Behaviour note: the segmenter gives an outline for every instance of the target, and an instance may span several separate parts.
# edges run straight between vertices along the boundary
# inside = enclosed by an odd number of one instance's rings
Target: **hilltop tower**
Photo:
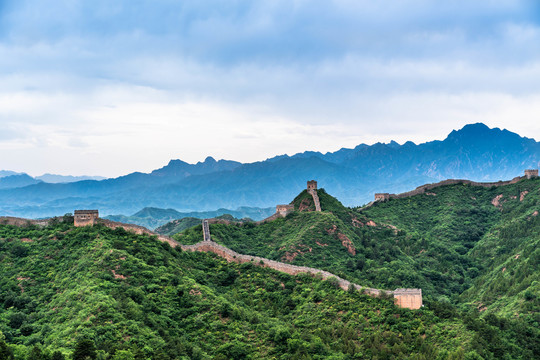
[[[375,193],[375,201],[385,201],[390,199],[390,194],[388,193]]]
[[[524,171],[526,178],[529,179],[540,176],[538,174],[538,169],[528,169]]]
[[[74,213],[74,225],[77,227],[87,226],[88,225],[93,226],[98,218],[99,218],[99,214],[98,210],[75,210]]]
[[[276,213],[284,217],[288,214],[294,211],[294,205],[291,205],[287,204],[285,205],[277,205],[276,208]]]
[[[308,191],[313,190],[317,191],[317,181],[313,180],[309,180],[311,181],[307,181],[307,189]]]

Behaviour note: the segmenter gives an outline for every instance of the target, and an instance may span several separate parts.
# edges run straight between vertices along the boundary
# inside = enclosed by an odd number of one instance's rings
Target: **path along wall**
[[[308,267],[288,264],[260,257],[240,254],[213,241],[203,241],[193,245],[183,245],[168,237],[157,234],[141,226],[116,222],[104,219],[100,219],[96,222],[112,229],[119,228],[141,235],[144,234],[154,236],[160,241],[169,243],[173,247],[181,246],[182,250],[187,251],[211,252],[225,259],[230,262],[244,263],[251,262],[255,265],[269,268],[292,275],[297,275],[301,273],[305,273],[321,277],[326,280],[332,278],[336,280],[338,285],[344,290],[348,290],[351,286],[355,289],[371,296],[394,295],[395,300],[397,305],[405,308],[416,309],[422,307],[422,297],[421,292],[414,294],[413,293],[407,294],[407,301],[403,300],[398,290],[420,290],[418,289],[397,289],[396,292],[363,287],[359,285],[352,283],[327,271]],[[24,226],[28,224],[47,225],[50,219],[40,220],[32,220],[9,217],[0,217],[0,223],[18,226]]]
[[[390,194],[389,197],[395,199],[404,198],[424,193],[428,190],[434,189],[434,188],[447,185],[462,184],[467,184],[472,186],[491,187],[495,186],[495,187],[507,185],[516,183],[526,177],[515,177],[514,179],[506,181],[492,182],[476,182],[468,180],[460,179],[450,179],[442,181],[437,183],[429,184],[422,185],[411,191],[398,194]]]
[[[212,241],[203,241],[193,245],[180,245],[184,251],[195,251],[210,252],[214,253],[230,262],[244,263],[251,262],[255,265],[266,267],[292,275],[297,275],[301,273],[306,273],[320,276],[324,279],[335,278],[342,289],[347,290],[351,284],[358,290],[361,290],[368,294],[377,296],[382,294],[384,292],[378,289],[364,288],[358,285],[354,284],[331,273],[323,270],[302,266],[288,264],[256,256],[240,254],[230,249],[220,245]],[[391,294],[392,290],[385,293]]]

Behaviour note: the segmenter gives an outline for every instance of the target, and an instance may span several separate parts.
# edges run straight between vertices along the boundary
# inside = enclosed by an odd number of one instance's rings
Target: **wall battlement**
[[[395,300],[396,305],[406,308],[417,309],[422,306],[422,295],[420,289],[396,289],[395,291],[378,289],[360,286],[324,270],[302,266],[288,264],[256,256],[245,255],[238,253],[211,240],[209,228],[207,219],[203,220],[203,236],[204,240],[193,245],[183,245],[169,237],[160,235],[153,232],[144,227],[136,225],[122,223],[104,219],[96,219],[95,223],[105,226],[112,229],[121,228],[139,235],[145,235],[156,236],[157,240],[168,243],[173,248],[179,246],[185,251],[190,251],[211,252],[225,259],[229,262],[234,262],[241,263],[252,262],[254,265],[266,267],[292,275],[297,275],[303,273],[321,277],[326,280],[332,278],[336,280],[340,288],[347,291],[351,287],[368,295],[375,297],[385,295],[393,295]],[[0,217],[0,224],[7,224],[17,226],[26,226],[26,224],[47,225],[52,219],[38,220],[33,220],[9,217]],[[204,230],[206,226],[207,232],[206,236]]]
[[[74,213],[74,225],[77,227],[85,226],[90,225],[90,226],[94,225],[94,224],[99,217],[99,213],[98,210],[75,210]]]
[[[539,176],[538,169],[528,169],[524,171],[525,175],[526,178],[529,179]]]
[[[380,193],[375,193],[375,200],[378,201],[392,199],[399,199],[413,196],[425,193],[427,191],[441,186],[459,184],[467,184],[472,186],[491,187],[496,187],[514,184],[523,179],[530,179],[538,176],[538,169],[529,169],[524,171],[525,176],[519,176],[507,181],[489,182],[478,182],[462,179],[450,179],[435,183],[422,185],[411,191],[398,194]],[[365,209],[374,203],[371,203],[364,207]]]
[[[285,204],[287,205],[277,205],[276,208],[276,214],[279,214],[284,217],[288,214],[294,211],[294,205],[290,204]]]
[[[309,180],[311,181],[307,181],[307,190],[312,196],[314,202],[315,208],[317,212],[321,212],[322,210],[321,211],[320,201],[317,192],[317,181],[313,180]]]
[[[306,273],[315,276],[320,276],[325,280],[332,278],[336,280],[340,288],[347,291],[351,286],[355,289],[371,296],[393,295],[395,300],[396,305],[404,308],[415,309],[419,309],[422,305],[422,294],[421,289],[397,289],[394,291],[363,287],[342,278],[327,271],[309,267],[288,264],[272,260],[257,256],[246,255],[238,253],[213,241],[208,241],[204,240],[194,245],[180,245],[184,251],[192,251],[211,252],[225,259],[229,262],[245,263],[250,262],[258,266],[266,267],[292,275],[297,275],[301,273]]]

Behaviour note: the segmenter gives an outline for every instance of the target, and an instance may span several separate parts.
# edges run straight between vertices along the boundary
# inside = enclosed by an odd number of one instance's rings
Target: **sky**
[[[451,131],[470,123],[481,122],[540,140],[540,1],[486,0],[447,1],[425,0],[311,0],[221,1],[125,0],[0,0],[0,170],[12,170],[37,175],[45,173],[116,176],[135,171],[147,172],[165,165],[172,158],[195,163],[209,156],[247,162],[309,150],[327,152],[364,143],[443,140]]]

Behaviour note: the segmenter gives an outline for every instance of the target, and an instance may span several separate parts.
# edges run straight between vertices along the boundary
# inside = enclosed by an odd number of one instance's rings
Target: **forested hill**
[[[205,253],[184,252],[147,235],[136,235],[119,228],[114,230],[101,226],[75,228],[67,223],[54,223],[44,228],[0,225],[0,358],[5,359],[150,359],[382,359],[483,359],[509,357],[527,359],[535,357],[534,339],[516,321],[504,319],[505,332],[472,314],[449,316],[444,308],[435,306],[413,311],[396,307],[391,299],[374,298],[355,292],[344,292],[332,283],[307,276],[294,277],[250,264],[237,265]]]
[[[323,269],[364,286],[392,289],[398,287],[422,288],[424,299],[433,306],[447,307],[448,316],[464,311],[472,311],[490,319],[499,317],[509,321],[514,319],[537,336],[532,345],[539,352],[540,285],[540,179],[536,178],[502,186],[484,187],[461,183],[433,188],[424,194],[381,202],[363,210],[347,208],[323,189],[317,190],[323,212],[315,212],[311,195],[304,191],[292,201],[296,210],[285,218],[262,224],[211,225],[212,239],[238,252],[270,258],[276,260]],[[200,227],[194,227],[174,236],[181,243],[192,243],[200,240]]]

